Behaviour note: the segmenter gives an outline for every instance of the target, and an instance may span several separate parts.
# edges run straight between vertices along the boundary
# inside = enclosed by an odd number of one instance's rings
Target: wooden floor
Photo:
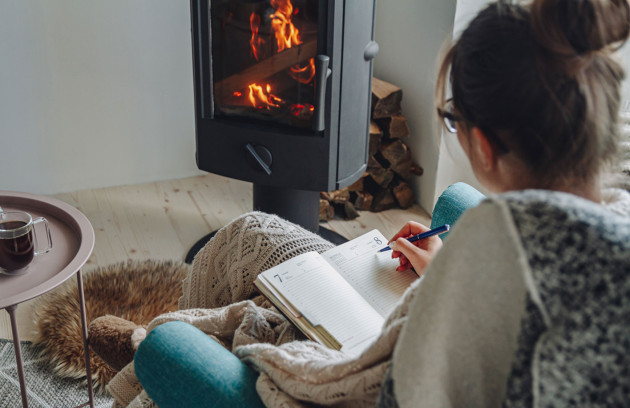
[[[252,209],[252,184],[214,175],[205,175],[196,177],[128,186],[89,190],[54,195],[59,199],[72,205],[84,213],[91,222],[95,232],[96,241],[93,253],[83,271],[88,274],[91,268],[130,259],[159,259],[182,260],[188,250],[199,238],[221,227],[237,216]],[[428,224],[430,218],[418,205],[406,210],[395,209],[379,213],[361,212],[360,218],[350,221],[335,219],[322,225],[350,239],[377,227],[386,237],[393,236],[406,221],[412,219]],[[20,340],[30,340],[34,337],[31,313],[32,301],[18,305],[17,311]],[[9,315],[3,309],[0,313],[0,338],[11,338]]]

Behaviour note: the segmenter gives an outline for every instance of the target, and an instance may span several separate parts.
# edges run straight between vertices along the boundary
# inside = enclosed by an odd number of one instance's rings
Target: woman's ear
[[[498,155],[495,148],[486,135],[479,127],[473,127],[471,131],[471,149],[481,167],[486,173],[494,170],[497,166]]]

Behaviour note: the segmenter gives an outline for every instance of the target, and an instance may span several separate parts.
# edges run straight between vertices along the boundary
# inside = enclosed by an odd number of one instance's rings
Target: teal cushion
[[[134,358],[135,374],[148,394],[160,408],[196,407],[200,408],[239,407],[264,407],[255,389],[258,373],[241,361],[234,355],[201,331],[193,326],[180,321],[173,321],[161,325],[152,330],[139,346]]]
[[[448,187],[441,195],[437,201],[432,214],[431,229],[435,228],[445,224],[450,224],[452,228],[459,217],[468,209],[476,206],[487,197],[474,188],[467,184],[462,182],[458,182]],[[443,240],[450,234],[448,232],[440,235]]]

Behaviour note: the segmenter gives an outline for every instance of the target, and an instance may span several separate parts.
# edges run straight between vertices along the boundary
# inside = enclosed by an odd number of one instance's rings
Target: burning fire
[[[266,107],[268,110],[271,107],[279,107],[283,100],[279,98],[271,93],[271,87],[269,83],[264,87],[254,83],[249,85],[249,99],[252,105],[253,106],[259,108]]]
[[[302,104],[294,104],[289,107],[290,113],[294,116],[299,116],[303,111],[308,110],[309,112],[313,112],[314,110],[314,106],[309,104],[304,105]]]
[[[270,4],[275,9],[274,13],[270,15],[271,21],[271,26],[273,30],[277,46],[277,52],[281,52],[288,49],[303,43],[301,39],[299,29],[292,23],[292,16],[298,13],[298,10],[294,8],[290,0],[271,0]],[[269,83],[264,87],[253,83],[248,85],[249,89],[249,99],[254,107],[279,107],[278,103],[282,102],[281,99],[271,94]],[[262,48],[266,41],[258,35],[261,22],[260,16],[256,13],[250,14],[250,26],[252,35],[250,39],[251,53],[256,60],[260,60]],[[291,67],[288,72],[293,79],[304,84],[308,84],[313,80],[315,73],[314,59],[312,57],[305,66],[298,64]],[[257,103],[265,104],[262,106]]]
[[[253,55],[256,60],[259,60],[259,49],[264,43],[262,39],[258,35],[259,28],[260,24],[260,18],[258,14],[252,13],[250,17],[250,25],[252,36],[250,40],[251,50]]]
[[[258,109],[265,109],[269,110],[273,107],[279,107],[285,104],[285,101],[271,93],[271,88],[270,84],[260,85],[254,83],[248,86],[249,89],[248,98],[252,106]],[[303,112],[314,112],[314,106],[309,104],[290,104],[288,108],[289,113],[297,117],[303,114]],[[235,92],[233,95],[239,97],[243,95],[239,92]]]
[[[308,65],[301,67],[298,64],[290,68],[290,74],[292,78],[301,83],[306,84],[311,82],[315,75],[315,67],[314,60],[312,57],[309,61]]]
[[[294,25],[291,20],[293,13],[293,6],[290,0],[271,0],[271,5],[276,11],[276,13],[271,14],[272,22],[272,27],[274,31],[279,52],[297,45],[302,44],[299,34],[299,30]]]

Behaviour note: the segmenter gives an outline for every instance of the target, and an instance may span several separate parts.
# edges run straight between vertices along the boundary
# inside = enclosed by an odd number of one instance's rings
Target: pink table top
[[[94,246],[94,231],[88,219],[77,209],[57,199],[27,193],[0,191],[0,206],[4,211],[17,210],[29,212],[33,218],[42,216],[48,220],[50,228],[53,246],[50,252],[35,257],[25,272],[19,275],[7,275],[0,273],[0,309],[15,305],[36,297],[58,286],[72,276],[83,266],[90,256]]]

